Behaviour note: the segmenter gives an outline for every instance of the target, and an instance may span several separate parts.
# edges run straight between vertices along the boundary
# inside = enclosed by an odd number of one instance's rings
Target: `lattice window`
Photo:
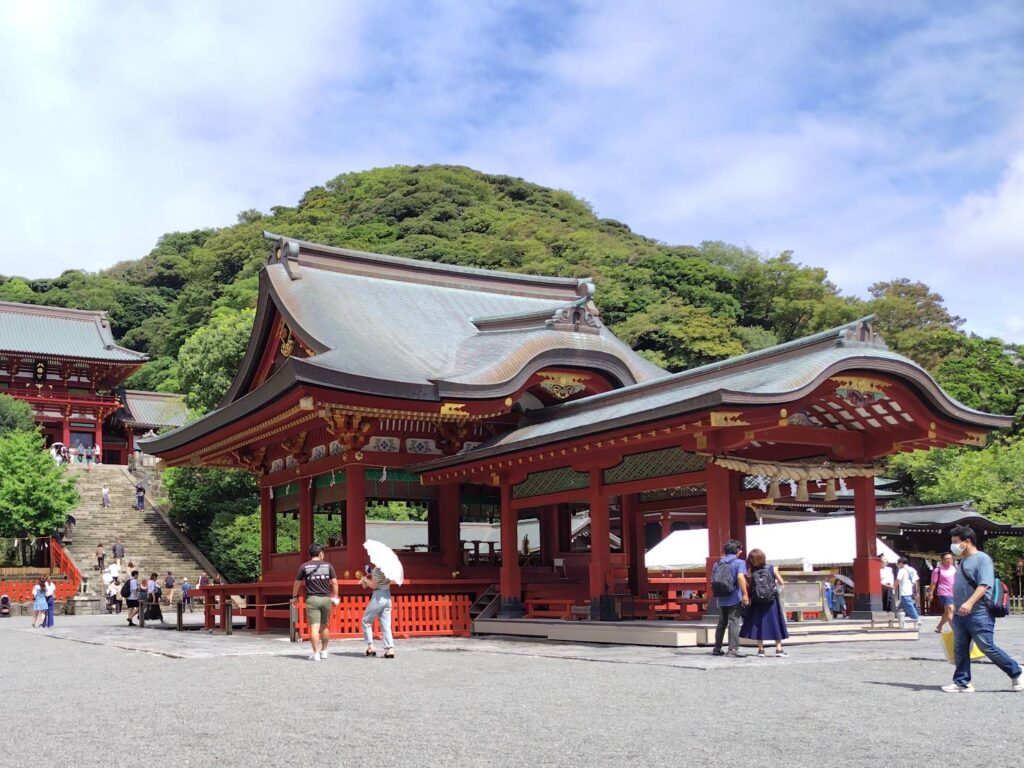
[[[681,474],[703,470],[707,458],[686,452],[678,448],[669,448],[624,456],[620,464],[604,471],[604,484],[611,484],[677,474]]]
[[[589,484],[589,473],[579,472],[566,467],[547,471],[532,473],[522,482],[513,487],[512,492],[513,498],[524,498],[562,491],[587,488]]]
[[[706,495],[706,487],[703,483],[694,485],[684,486],[660,490],[640,493],[640,502],[655,501],[676,498],[685,498]]]

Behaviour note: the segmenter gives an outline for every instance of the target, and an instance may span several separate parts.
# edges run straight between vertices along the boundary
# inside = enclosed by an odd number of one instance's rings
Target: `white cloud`
[[[9,247],[0,256],[0,272],[51,275],[71,266],[96,268],[143,254],[164,231],[230,223],[238,209],[293,203],[303,191],[340,173],[396,163],[456,162],[572,190],[593,203],[599,214],[625,221],[638,231],[673,243],[721,239],[768,250],[795,249],[798,260],[827,267],[845,291],[862,292],[872,281],[907,276],[934,284],[971,329],[1024,340],[1024,331],[998,307],[1021,276],[1018,226],[1024,141],[1024,21],[1013,1],[963,8],[904,3],[889,9],[863,4],[629,4],[612,2],[562,6],[442,3],[336,4],[324,3],[25,4],[0,5],[0,100],[15,118],[0,121],[0,175],[0,203]]]

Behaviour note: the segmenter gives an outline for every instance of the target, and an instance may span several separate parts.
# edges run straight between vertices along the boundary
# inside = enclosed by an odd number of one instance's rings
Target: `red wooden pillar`
[[[729,537],[736,539],[741,542],[744,554],[747,550],[746,522],[747,518],[746,502],[742,497],[742,485],[743,475],[738,472],[729,471],[729,484],[730,502]]]
[[[299,487],[298,491],[299,501],[299,548],[302,559],[307,556],[309,546],[313,543],[314,527],[313,523],[312,492],[308,478],[299,478],[297,482]]]
[[[706,565],[706,596],[711,597],[710,581],[714,564],[724,555],[723,549],[726,542],[730,537],[730,526],[734,501],[731,495],[735,486],[732,480],[730,471],[709,461],[705,469],[708,539],[709,547]],[[709,599],[708,606],[708,613],[717,614],[717,602]]]
[[[133,455],[135,447],[134,444],[134,430],[129,426],[126,430],[126,452],[125,463],[127,463],[127,457]]]
[[[98,416],[94,430],[94,448],[99,448],[101,457],[102,458],[103,447],[102,426],[103,422]]]
[[[69,449],[71,448],[70,440],[71,442],[70,421],[66,416],[63,420],[63,424],[62,441],[65,446]]]
[[[271,568],[271,557],[276,547],[275,513],[269,487],[261,487],[260,492],[261,524],[261,574],[265,579]]]
[[[571,551],[572,527],[572,508],[567,505],[556,505],[557,537],[557,546],[556,548],[558,552],[567,552]]]
[[[501,610],[499,615],[503,618],[517,618],[523,616],[521,571],[519,562],[518,513],[511,505],[511,485],[503,477],[500,487],[500,502],[501,510],[500,527],[501,549],[500,590],[501,598]]]
[[[648,593],[648,574],[645,561],[646,552],[645,539],[645,524],[643,515],[639,509],[639,498],[637,494],[627,494],[622,497],[621,503],[622,509],[623,531],[629,530],[628,550],[630,593],[637,597],[646,598]]]
[[[540,553],[542,565],[551,565],[559,550],[558,509],[554,504],[539,508],[538,513],[540,532]]]
[[[346,538],[346,569],[352,573],[361,569],[366,563],[367,556],[364,547],[366,536],[365,489],[365,468],[357,465],[346,467],[345,484],[346,503],[345,508]]]
[[[661,529],[661,540],[666,539],[672,532],[672,524],[671,513],[668,511],[662,511],[660,521]]]
[[[591,612],[591,619],[600,620],[605,614],[604,608],[609,590],[610,545],[609,538],[610,531],[608,499],[604,492],[602,473],[602,469],[591,469],[589,488],[591,545],[589,576],[589,588]]]
[[[438,486],[438,499],[440,548],[441,560],[445,567],[455,570],[461,566],[462,558],[462,545],[460,527],[460,508],[459,487],[457,483]]]
[[[881,562],[877,554],[876,540],[877,535],[875,489],[873,477],[856,477],[849,481],[854,491],[856,553],[853,566],[855,590],[854,612],[862,617],[882,610],[881,589]]]

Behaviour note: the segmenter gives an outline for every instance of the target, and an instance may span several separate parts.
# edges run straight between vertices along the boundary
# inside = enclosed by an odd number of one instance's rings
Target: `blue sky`
[[[974,332],[1024,342],[1024,12],[1019,2],[949,3],[742,3],[268,2],[15,2],[0,4],[0,211],[6,243],[0,254],[0,272],[39,278],[71,268],[97,269],[145,254],[163,231],[230,224],[239,210],[294,203],[307,189],[340,173],[399,163],[453,162],[571,190],[589,201],[600,215],[625,221],[637,231],[674,244],[720,239],[772,253],[791,248],[802,263],[825,267],[844,292],[861,296],[872,281],[904,276],[929,282]]]

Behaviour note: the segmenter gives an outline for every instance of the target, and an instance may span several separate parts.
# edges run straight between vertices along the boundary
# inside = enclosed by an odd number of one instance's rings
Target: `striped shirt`
[[[390,582],[383,572],[378,568],[374,568],[367,578],[370,587],[375,590],[389,590]]]

